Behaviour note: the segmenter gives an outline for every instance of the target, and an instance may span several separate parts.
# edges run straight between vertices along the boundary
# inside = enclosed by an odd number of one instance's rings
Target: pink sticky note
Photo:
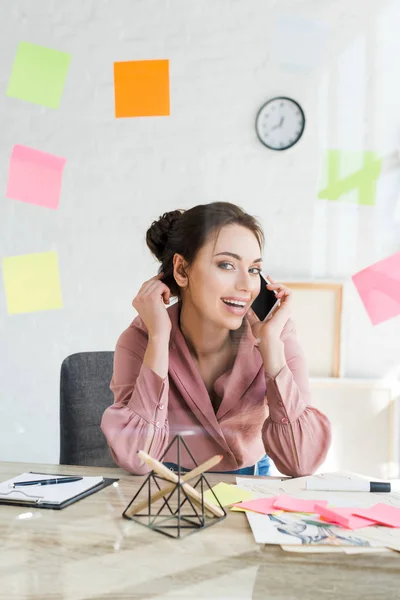
[[[360,516],[375,522],[379,524],[397,528],[400,527],[400,508],[394,507],[383,503],[379,503],[367,509],[353,509],[353,514]]]
[[[341,508],[335,507],[329,508],[319,503],[315,503],[315,512],[325,519],[332,523],[335,523],[352,530],[359,528],[370,526],[375,524],[373,521],[360,517],[354,515],[354,509],[349,507]]]
[[[296,498],[282,494],[275,499],[274,506],[275,508],[287,511],[294,512],[314,513],[318,511],[315,510],[315,504],[326,505],[329,503],[327,501],[323,501],[303,499]]]
[[[15,145],[11,156],[6,196],[12,199],[30,203],[54,209],[58,207],[61,188],[62,174],[66,159],[38,150],[19,145]]]
[[[356,287],[366,310],[373,325],[383,322],[400,314],[400,251],[391,256],[380,261],[374,264],[352,276],[352,280]]]
[[[274,501],[277,497],[273,497],[269,498],[262,498],[250,500],[235,504],[234,506],[244,509],[263,514],[272,514],[280,511],[274,507]]]

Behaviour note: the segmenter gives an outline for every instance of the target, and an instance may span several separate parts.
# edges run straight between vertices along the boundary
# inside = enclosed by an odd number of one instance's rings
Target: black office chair
[[[60,378],[60,464],[68,464],[92,466],[117,467],[112,458],[104,435],[100,428],[100,423],[104,410],[113,403],[113,396],[109,387],[112,375],[114,351],[98,351],[77,353],[69,356],[62,362]]]

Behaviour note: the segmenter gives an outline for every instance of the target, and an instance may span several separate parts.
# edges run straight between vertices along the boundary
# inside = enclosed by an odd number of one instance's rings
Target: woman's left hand
[[[274,337],[279,339],[283,329],[289,319],[292,315],[292,303],[293,299],[291,290],[282,284],[278,283],[269,276],[268,279],[272,282],[266,286],[270,290],[277,290],[276,298],[280,300],[280,305],[274,311],[270,317],[263,321],[260,321],[251,308],[247,313],[254,337],[255,337],[261,341],[273,338]]]

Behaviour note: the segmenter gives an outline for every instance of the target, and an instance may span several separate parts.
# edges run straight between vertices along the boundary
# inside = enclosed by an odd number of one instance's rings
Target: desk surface
[[[120,477],[119,486],[106,488],[60,511],[0,505],[0,528],[1,550],[0,573],[0,599],[36,600],[131,599],[143,598],[172,599],[277,599],[281,600],[334,598],[384,600],[399,599],[400,554],[394,553],[378,555],[310,554],[287,553],[277,546],[262,546],[255,543],[244,514],[230,512],[224,521],[181,540],[172,539],[122,518],[122,513],[143,481],[144,477],[134,477],[119,469],[111,469],[2,462],[0,466],[0,482],[28,470],[50,473],[96,475]],[[232,484],[236,478],[231,475],[206,475],[209,482],[214,484],[222,480]]]

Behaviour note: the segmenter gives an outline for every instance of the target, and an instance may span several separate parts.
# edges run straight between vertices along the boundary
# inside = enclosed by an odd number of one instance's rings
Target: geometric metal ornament
[[[123,512],[123,517],[136,522],[146,527],[173,538],[180,539],[217,523],[225,519],[227,514],[217,498],[203,473],[195,475],[195,483],[187,478],[183,483],[181,478],[189,470],[181,467],[181,460],[182,452],[186,451],[193,464],[193,469],[198,466],[186,443],[180,435],[176,435],[166,449],[159,462],[163,462],[165,455],[175,449],[177,457],[176,463],[179,482],[173,483],[155,472],[151,471],[144,482]],[[204,503],[203,493],[209,489],[214,499],[213,503],[220,508],[223,516],[217,517],[211,513]],[[190,481],[191,486],[201,495],[201,502],[196,502],[185,492],[184,485]],[[160,494],[152,501],[152,497],[163,488],[167,488],[164,494]]]

